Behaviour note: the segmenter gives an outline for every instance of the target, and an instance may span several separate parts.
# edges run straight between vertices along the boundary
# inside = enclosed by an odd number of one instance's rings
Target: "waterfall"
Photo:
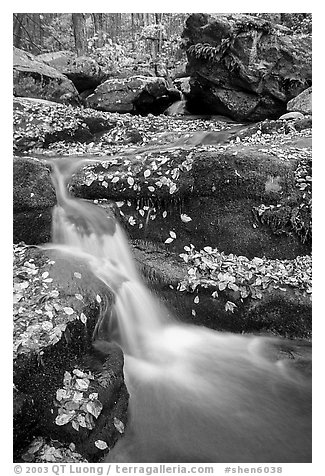
[[[130,394],[129,421],[126,434],[108,454],[107,462],[261,462],[268,463],[307,462],[311,460],[311,425],[310,382],[287,365],[269,357],[268,352],[276,342],[269,338],[221,333],[199,326],[182,324],[168,317],[165,307],[153,297],[142,281],[136,269],[124,232],[113,215],[107,215],[100,207],[70,196],[66,186],[72,172],[82,164],[82,159],[69,164],[66,159],[52,160],[53,176],[58,202],[53,214],[53,246],[61,247],[73,254],[83,256],[96,276],[102,280],[115,295],[111,315],[102,319],[115,319],[118,331],[118,341],[125,355],[125,381]]]

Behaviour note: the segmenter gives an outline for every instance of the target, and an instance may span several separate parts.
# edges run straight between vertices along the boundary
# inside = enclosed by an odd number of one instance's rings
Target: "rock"
[[[77,90],[71,81],[66,76],[55,69],[38,60],[34,55],[14,47],[13,54],[14,54],[13,63],[14,93],[15,96],[36,98],[75,105],[80,103],[80,99]]]
[[[311,84],[311,36],[287,34],[276,25],[272,25],[267,21],[249,15],[233,14],[211,16],[204,14],[193,14],[188,17],[183,35],[186,42],[188,61],[187,70],[191,77],[191,90],[188,100],[189,110],[194,113],[222,114],[239,121],[253,121],[275,118],[286,112],[286,103]]]
[[[291,112],[299,112],[303,114],[310,115],[312,114],[312,87],[309,87],[303,91],[294,98],[289,101],[287,105],[287,110]]]
[[[185,77],[183,78],[175,79],[174,82],[177,88],[185,95],[189,94],[190,92],[190,77]]]
[[[239,296],[229,290],[220,291],[217,284],[198,285],[199,302],[193,304],[194,294],[185,290],[176,292],[178,285],[190,276],[189,269],[194,266],[193,262],[187,264],[176,255],[167,251],[161,246],[154,246],[145,241],[138,241],[133,244],[132,250],[139,269],[149,287],[158,294],[161,301],[165,303],[168,308],[173,310],[173,315],[183,322],[204,325],[212,329],[230,332],[240,333],[259,332],[276,334],[285,337],[310,339],[312,328],[312,306],[311,295],[301,288],[293,286],[267,286],[256,299],[250,295],[242,300]],[[239,257],[229,254],[229,271],[224,267],[222,272],[233,274],[240,262]],[[307,273],[306,261],[311,271],[311,258],[305,257],[302,262],[297,268],[296,277],[299,282],[298,276],[302,268]],[[283,275],[297,265],[295,261],[284,260],[282,264],[283,268]],[[225,310],[226,301],[234,302],[237,307],[229,320],[229,311]],[[252,283],[261,275],[256,266],[253,258],[250,265],[253,274]],[[272,265],[275,270],[279,262],[267,262],[264,258],[261,263],[269,266],[269,272],[272,276]],[[215,265],[219,270],[221,254],[219,254],[219,263],[215,259]],[[217,289],[218,295],[217,300],[211,296]],[[201,277],[208,281],[208,272]],[[199,272],[196,276],[200,283]],[[194,307],[195,315],[191,314]],[[223,261],[227,262],[224,256]]]
[[[88,109],[83,109],[34,98],[14,98],[14,147],[17,152],[24,152],[34,148],[41,148],[48,147],[51,143],[59,141],[77,141],[82,142],[94,140],[94,134],[115,128],[118,118],[108,114]]]
[[[135,76],[124,79],[110,79],[101,84],[94,93],[86,98],[87,106],[103,111],[124,113],[133,112],[143,114],[153,113],[158,114],[163,112],[169,104],[180,97],[179,92],[175,89],[170,89],[167,84],[166,80],[162,78],[150,78],[143,76]]]
[[[15,386],[14,403],[15,412],[14,427],[14,457],[19,458],[27,445],[35,435],[59,440],[68,444],[74,443],[78,452],[90,461],[98,461],[104,453],[94,445],[96,440],[105,440],[108,446],[112,446],[120,435],[114,425],[114,417],[125,422],[128,396],[123,377],[123,354],[117,346],[111,345],[105,357],[92,347],[92,335],[101,311],[97,296],[101,296],[101,306],[109,306],[112,301],[112,296],[104,283],[94,276],[83,261],[54,250],[43,250],[17,245],[14,251],[14,379]],[[71,425],[71,421],[58,423],[59,410],[68,413],[68,406],[63,410],[63,403],[57,392],[70,386],[67,380],[76,382],[76,377],[83,378],[80,372],[84,372],[84,377],[88,377],[89,387],[80,389],[83,398],[87,400],[89,393],[98,393],[99,417],[93,419],[93,430],[80,427],[78,432]],[[69,401],[70,411],[78,406],[71,396]],[[74,374],[76,368],[79,374]]]
[[[20,212],[33,209],[40,209],[52,207],[56,204],[56,198],[54,188],[51,181],[50,174],[50,167],[43,164],[43,162],[35,158],[29,158],[15,157],[13,164],[13,208],[14,212]]]
[[[33,244],[39,244],[49,242],[51,237],[52,208],[56,203],[56,198],[55,193],[50,176],[50,168],[37,159],[29,158],[14,157],[13,164],[13,239],[15,243],[22,241]]]
[[[53,52],[41,54],[36,57],[36,59],[54,68],[66,76],[72,81],[79,93],[90,89],[94,90],[104,79],[105,75],[101,68],[95,60],[86,56],[80,56],[78,57],[73,53],[69,51],[60,51],[56,52]]]
[[[298,112],[290,112],[285,114],[284,114],[278,119],[283,120],[300,120],[304,118],[304,115],[302,113]]]
[[[172,80],[188,77],[187,68],[187,63],[186,64],[185,62],[180,64],[176,67],[174,68],[170,71],[170,76]]]
[[[292,157],[287,160],[275,156],[270,149],[261,149],[260,145],[240,147],[233,145],[225,150],[211,149],[207,150],[202,146],[188,152],[185,148],[153,152],[149,155],[136,155],[130,164],[124,165],[124,158],[115,159],[118,163],[99,162],[76,174],[71,184],[73,193],[81,198],[114,200],[121,203],[120,210],[123,214],[122,219],[133,239],[148,239],[156,243],[163,243],[169,236],[170,230],[175,230],[177,237],[167,247],[174,251],[181,252],[183,247],[190,242],[199,247],[214,246],[226,252],[250,257],[263,255],[274,258],[291,258],[309,251],[309,245],[300,243],[298,238],[292,234],[274,236],[267,226],[262,225],[252,213],[254,207],[262,204],[275,206],[283,198],[296,194],[295,172],[298,162],[294,157],[294,146],[288,142],[286,146],[282,145],[283,157]],[[181,217],[183,213],[192,219],[187,222],[182,222]],[[118,181],[111,182],[115,175],[119,177]],[[298,206],[299,200],[293,201]]]

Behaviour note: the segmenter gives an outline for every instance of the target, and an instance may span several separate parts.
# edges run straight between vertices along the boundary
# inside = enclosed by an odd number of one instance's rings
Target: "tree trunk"
[[[82,13],[72,13],[73,31],[74,31],[75,45],[77,56],[81,56],[87,54],[87,43],[86,28],[86,24],[85,15]]]
[[[99,35],[98,36],[97,45],[99,47],[103,46],[104,40],[103,42],[104,24],[104,14],[100,13],[92,13],[91,16],[93,21],[95,34]]]
[[[21,47],[22,35],[22,26],[24,19],[24,14],[20,13],[16,13],[18,14],[14,14],[13,29],[13,43],[15,47],[19,48]]]

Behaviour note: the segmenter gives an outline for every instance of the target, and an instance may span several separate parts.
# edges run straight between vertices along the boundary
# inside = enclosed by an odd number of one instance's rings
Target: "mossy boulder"
[[[114,444],[120,433],[116,426],[116,421],[126,422],[126,412],[128,396],[123,377],[123,356],[121,350],[115,345],[110,346],[105,356],[98,346],[94,349],[92,342],[94,329],[103,309],[111,304],[113,296],[105,285],[91,273],[86,263],[67,254],[61,252],[17,245],[14,249],[14,381],[15,386],[14,401],[14,456],[18,461],[35,436],[57,439],[68,444],[74,443],[78,452],[90,461],[98,461],[104,452],[94,443],[98,440],[106,441],[108,448]]]
[[[234,14],[209,15],[205,14],[193,14],[188,17],[183,34],[188,60],[187,70],[191,77],[190,83],[191,91],[187,98],[188,109],[195,113],[222,114],[240,121],[253,121],[277,118],[286,112],[286,103],[311,85],[311,35],[292,34],[289,30],[266,20],[252,15]]]
[[[13,68],[14,90],[14,95],[20,97],[25,97],[38,98],[68,104],[80,104],[80,99],[77,90],[71,81],[63,74],[54,68],[37,59],[34,55],[14,47],[13,52]]]
[[[70,142],[75,141],[82,142],[94,140],[96,134],[109,131],[115,127],[118,121],[118,117],[106,113],[102,113],[88,109],[76,108],[55,103],[50,101],[28,98],[14,98],[14,149],[20,153],[29,151],[31,149],[41,149],[49,147],[53,143],[61,141]]]

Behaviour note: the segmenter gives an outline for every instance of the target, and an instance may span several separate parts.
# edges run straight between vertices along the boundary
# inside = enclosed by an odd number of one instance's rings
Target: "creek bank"
[[[181,255],[183,259],[187,256],[186,262],[179,260],[178,256],[156,245],[141,241],[137,241],[132,243],[132,250],[140,272],[148,286],[166,306],[171,314],[181,321],[204,326],[220,331],[248,333],[267,333],[284,337],[311,339],[311,257],[298,257],[294,260],[272,260],[257,258],[249,260],[245,257],[222,253],[209,247],[199,250],[187,246],[187,251]]]
[[[103,451],[95,445],[96,440],[106,441],[108,447],[113,446],[120,433],[116,426],[117,421],[126,422],[128,396],[123,377],[123,354],[117,346],[112,346],[105,358],[92,345],[93,332],[100,314],[112,301],[112,296],[105,285],[92,274],[84,262],[58,251],[27,247],[21,244],[14,247],[14,423],[14,455],[19,459],[34,436],[56,439],[68,445],[74,443],[76,450],[90,461],[98,461]]]

